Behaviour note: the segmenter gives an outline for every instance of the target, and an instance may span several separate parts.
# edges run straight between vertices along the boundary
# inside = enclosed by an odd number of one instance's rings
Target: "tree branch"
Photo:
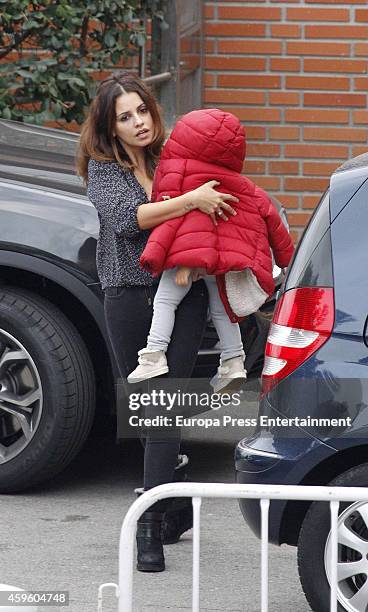
[[[80,47],[80,56],[82,57],[86,54],[87,48],[86,42],[87,40],[88,31],[89,17],[85,16],[83,19],[81,32]]]

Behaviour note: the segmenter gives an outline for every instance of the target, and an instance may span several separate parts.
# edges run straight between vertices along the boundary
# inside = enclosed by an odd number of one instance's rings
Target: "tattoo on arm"
[[[185,210],[188,211],[192,210],[194,208],[194,204],[191,202],[187,204],[184,207]]]

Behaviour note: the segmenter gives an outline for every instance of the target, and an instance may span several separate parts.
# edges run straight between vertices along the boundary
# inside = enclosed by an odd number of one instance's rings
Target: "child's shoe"
[[[153,377],[159,376],[168,372],[169,370],[167,363],[166,355],[164,351],[153,351],[147,348],[143,348],[138,353],[139,356],[138,361],[139,364],[135,370],[128,375],[127,379],[128,383],[137,383]]]
[[[244,367],[244,356],[238,356],[222,361],[221,359],[216,375],[211,379],[210,383],[213,388],[215,393],[224,393],[233,392],[239,390],[242,384],[247,379],[247,373]]]

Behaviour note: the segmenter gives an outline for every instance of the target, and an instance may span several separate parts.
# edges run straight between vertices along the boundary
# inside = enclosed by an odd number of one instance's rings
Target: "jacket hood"
[[[237,172],[241,172],[245,155],[246,145],[244,128],[236,117],[230,113],[225,112],[218,109],[204,109],[193,111],[181,117],[176,124],[161,154],[161,159],[193,159],[225,167]]]

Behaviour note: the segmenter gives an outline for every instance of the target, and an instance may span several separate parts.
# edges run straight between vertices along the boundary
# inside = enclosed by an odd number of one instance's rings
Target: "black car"
[[[243,483],[301,485],[368,486],[368,259],[367,238],[368,216],[368,153],[347,162],[332,175],[329,188],[322,198],[304,234],[290,267],[276,307],[266,346],[258,427],[253,436],[240,442],[236,450],[237,481]],[[329,510],[328,503],[287,501],[271,502],[269,536],[272,543],[297,545],[299,572],[304,591],[314,612],[329,611],[329,571],[328,562],[331,544]],[[368,503],[341,503],[338,521],[338,612],[365,612],[368,608]],[[245,518],[258,536],[260,531],[259,506],[251,500],[241,500],[241,508]]]
[[[99,229],[97,213],[85,195],[85,188],[74,172],[77,135],[65,132],[0,120],[0,492],[19,491],[51,477],[62,470],[78,452],[89,433],[95,417],[115,414],[115,383],[118,373],[105,328],[103,308],[103,295],[97,275],[95,263],[96,241]],[[250,317],[242,324],[248,371],[255,372],[262,368],[264,347],[269,324],[266,310],[272,310],[272,300],[265,308],[266,316],[257,315]],[[197,362],[195,376],[212,376],[218,360],[217,335],[209,324]],[[280,270],[275,270],[275,275],[280,278]]]

